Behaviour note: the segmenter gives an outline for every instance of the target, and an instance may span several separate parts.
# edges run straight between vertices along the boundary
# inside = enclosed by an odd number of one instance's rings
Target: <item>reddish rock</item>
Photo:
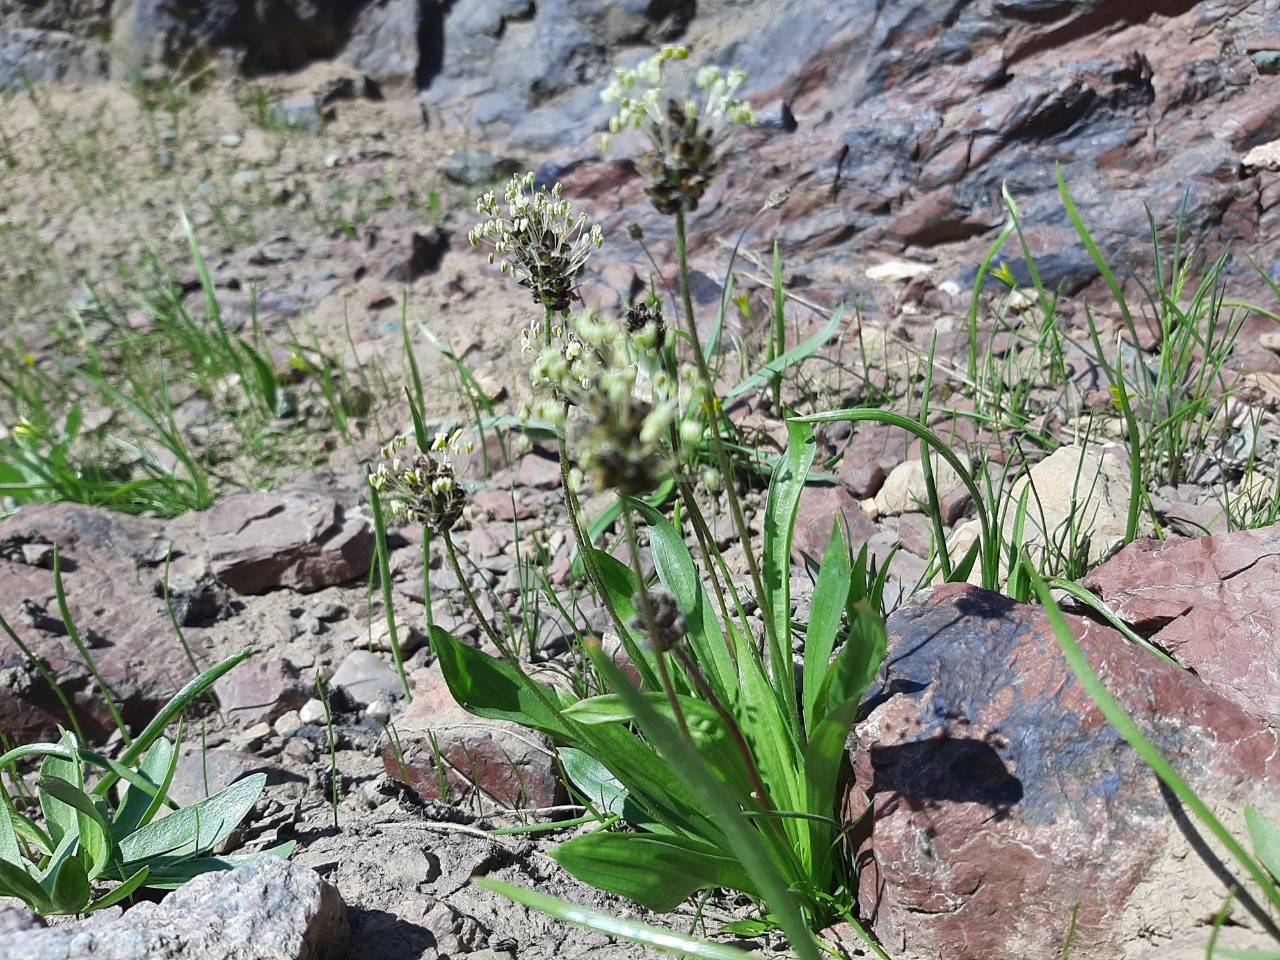
[[[943,523],[949,527],[954,525],[966,516],[973,503],[972,497],[967,487],[962,484],[953,488],[940,496],[939,501],[940,512]]]
[[[970,207],[957,199],[952,187],[945,187],[911,201],[886,227],[887,235],[901,241],[902,245],[930,246],[966,238],[987,232],[1000,221],[992,209],[984,216],[976,215]]]
[[[1199,676],[1211,689],[1237,704],[1260,723],[1274,724],[1280,715],[1280,525],[1189,540],[1136,540],[1081,581],[1124,620]]]
[[[899,517],[898,538],[903,550],[916,556],[926,558],[930,556],[933,539],[933,524],[924,513],[912,512],[903,514]]]
[[[1061,955],[1075,907],[1080,907],[1070,954],[1076,960],[1148,955],[1150,945],[1195,935],[1207,937],[1204,921],[1224,900],[1226,889],[1195,853],[1185,833],[1192,830],[1148,766],[1116,733],[1075,679],[1041,610],[965,585],[949,585],[891,618],[887,682],[871,699],[877,706],[857,731],[856,782],[873,810],[860,853],[859,903],[891,957],[960,960],[1020,960]],[[1155,657],[1093,621],[1069,618],[1090,662],[1144,732],[1209,802],[1229,811],[1253,801],[1274,812],[1280,790],[1278,736],[1188,672]],[[1248,925],[1248,913],[1239,909],[1232,917]]]
[[[550,490],[559,489],[561,482],[561,470],[558,458],[533,449],[520,460],[516,474],[516,485],[542,490]]]
[[[169,543],[164,522],[113,513],[105,509],[68,503],[27,505],[0,524],[0,613],[71,701],[86,737],[101,741],[115,726],[101,693],[68,635],[56,602],[53,570],[24,563],[24,547],[55,544],[60,552],[64,587],[72,619],[127,723],[138,729],[193,675],[182,654],[163,600],[157,592]],[[33,664],[4,633],[0,633],[0,731],[17,743],[56,738],[56,726],[69,724],[65,709]],[[190,556],[199,550],[175,549],[170,579],[181,573],[200,575],[200,564]]]
[[[802,493],[798,507],[792,546],[792,555],[797,561],[806,554],[818,562],[822,559],[831,537],[833,524],[839,523],[846,542],[856,549],[876,533],[877,525],[865,512],[858,501],[841,486],[807,486]]]
[[[309,592],[364,577],[368,572],[374,549],[373,525],[364,516],[350,515],[333,499],[300,492],[234,493],[221,499],[201,516],[201,528],[211,569],[229,587],[243,594],[260,594],[283,586]]]
[[[843,486],[859,499],[865,499],[873,496],[881,489],[887,476],[885,468],[878,462],[874,460],[856,463],[845,460],[841,464],[838,471],[838,476]]]
[[[511,542],[511,534],[509,528],[500,525],[486,526],[476,525],[467,534],[467,554],[474,560],[486,559],[500,555]]]
[[[473,505],[489,513],[498,521],[524,520],[530,518],[533,514],[532,510],[511,490],[494,489],[480,492],[472,496],[471,501]]]
[[[382,745],[381,751],[387,775],[409,783],[422,798],[456,800],[478,792],[487,798],[515,808],[548,806],[560,802],[563,792],[548,738],[515,724],[475,717],[455,702],[438,667],[434,665],[417,676],[413,701],[396,723],[396,739]],[[442,798],[441,779],[447,796]]]
[[[306,702],[314,688],[309,679],[304,679],[295,665],[282,657],[265,661],[249,661],[239,665],[216,683],[215,688],[222,712],[239,726],[246,727],[261,722],[271,722],[290,710],[299,708]]]
[[[879,492],[888,473],[911,456],[918,456],[918,444],[913,444],[911,435],[899,428],[871,421],[863,421],[853,425],[852,438],[844,449],[842,458],[836,468],[836,476],[854,495],[865,498]]]

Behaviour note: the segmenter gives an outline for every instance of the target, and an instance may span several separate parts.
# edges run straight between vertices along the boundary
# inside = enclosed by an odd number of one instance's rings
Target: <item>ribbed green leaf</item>
[[[1258,810],[1251,806],[1246,806],[1244,810],[1246,826],[1255,855],[1272,877],[1280,881],[1280,829],[1266,820]]]
[[[775,470],[769,488],[764,518],[763,541],[764,553],[763,572],[765,596],[762,600],[763,614],[770,622],[770,660],[776,692],[784,704],[787,721],[798,737],[799,718],[795,695],[790,638],[790,555],[798,504],[816,452],[816,442],[811,425],[791,418],[787,423],[789,443],[786,453]]]
[[[16,812],[12,809],[7,793],[0,789],[0,862],[6,862],[17,865],[24,861],[18,841],[17,832],[14,819]]]
[[[113,847],[107,822],[90,797],[70,782],[58,777],[46,775],[39,778],[38,787],[42,796],[49,795],[77,812],[78,854],[85,860],[89,879],[96,879],[105,869],[113,851]]]
[[[812,727],[826,712],[826,703],[818,704],[818,694],[829,663],[850,592],[852,571],[847,548],[838,522],[834,522],[831,539],[825,552],[813,594],[804,650],[803,687],[804,720],[807,727]]]
[[[712,845],[692,838],[667,835],[598,832],[576,838],[551,850],[551,856],[575,877],[594,886],[625,896],[655,911],[669,912],[698,890],[709,887],[725,887],[755,895],[754,886],[738,860]]]
[[[623,645],[640,675],[643,686],[650,689],[657,689],[659,684],[653,664],[653,655],[644,646],[635,632],[627,627],[636,615],[633,599],[639,588],[634,573],[629,566],[611,555],[593,547],[592,553],[603,580],[606,592],[624,628],[621,638]]]
[[[159,857],[152,865],[146,884],[150,889],[174,890],[194,877],[206,873],[232,869],[250,862],[259,857],[270,856],[287,857],[296,846],[296,841],[289,842],[251,855],[216,857],[181,858]]]
[[[678,696],[677,700],[694,746],[703,758],[742,803],[750,804],[753,788],[743,755],[720,715],[710,703],[687,696]],[[637,719],[628,701],[618,694],[607,694],[581,701],[565,709],[565,716],[590,727],[606,724],[627,725]],[[650,691],[640,693],[655,712],[674,722],[675,717],[667,697],[662,693]],[[607,764],[613,759],[606,755],[602,758]]]
[[[41,792],[39,800],[49,834],[55,845],[61,844],[66,835],[77,831],[77,818],[75,809],[52,793]],[[84,783],[80,764],[62,755],[49,754],[42,762],[40,770],[42,776],[61,779],[78,787]],[[79,749],[77,739],[68,731],[62,729],[58,743],[66,750],[73,752]]]
[[[569,736],[570,730],[560,717],[559,710],[567,704],[563,695],[556,691],[540,685],[508,663],[458,641],[441,628],[433,626],[431,630],[431,649],[436,653],[442,673],[455,700],[465,709],[481,717],[511,721],[563,739]]]
[[[20,864],[0,859],[0,895],[17,897],[34,910],[41,913],[48,912],[49,902],[49,894]]]
[[[753,887],[769,905],[801,960],[819,960],[818,950],[790,885],[779,871],[779,864],[793,869],[794,852],[784,848],[771,831],[758,832],[746,819],[739,805],[707,767],[696,751],[685,742],[675,725],[652,709],[611,661],[596,652],[592,661],[613,690],[630,699],[638,722],[646,737],[679,773],[679,778],[695,795],[701,807],[713,818],[728,842],[713,845],[732,854],[740,861]]]
[[[83,912],[91,913],[116,904],[129,897],[138,889],[143,886],[149,875],[149,868],[144,866],[122,883],[87,906]]]
[[[137,830],[119,842],[120,859],[126,868],[164,856],[182,858],[198,856],[217,846],[239,825],[257,800],[266,784],[266,774],[258,773],[240,780],[214,795],[190,806],[182,808]]]
[[[129,784],[112,823],[112,835],[117,842],[152,820],[162,805],[176,768],[177,753],[172,742],[161,736],[148,750],[136,773],[154,787],[156,792],[150,794],[137,785]]]
[[[632,500],[632,504],[644,517],[649,529],[651,550],[656,570],[663,585],[676,599],[685,616],[688,628],[688,644],[695,660],[701,665],[712,688],[731,711],[738,698],[738,677],[720,624],[683,538],[670,522],[656,510],[642,501]]]
[[[80,856],[68,855],[57,863],[51,877],[52,882],[49,888],[49,913],[76,914],[83,912],[91,897],[91,889],[85,866]]]

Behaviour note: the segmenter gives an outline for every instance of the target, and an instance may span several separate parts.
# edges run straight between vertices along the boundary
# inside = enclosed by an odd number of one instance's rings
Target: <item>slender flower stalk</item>
[[[451,537],[447,534],[443,537],[447,556],[466,600],[489,639],[509,663],[518,664],[518,659],[503,640],[480,608],[478,602],[471,589],[465,572],[462,568]]]
[[[646,588],[632,510],[630,504],[624,504],[623,519],[632,566],[639,588],[636,598],[640,614],[637,625],[650,639],[660,683],[685,742],[693,743],[686,719],[675,692],[666,661],[666,654],[678,646],[683,639],[685,628],[684,618],[676,606],[676,616],[668,616],[665,630],[660,626],[654,597]],[[665,599],[674,607],[676,601],[668,595]]]
[[[680,289],[687,332],[692,342],[696,368],[707,398],[709,426],[720,472],[725,481],[724,487],[734,525],[744,546],[744,553],[756,596],[763,599],[766,595],[759,564],[750,546],[749,531],[737,492],[732,464],[720,432],[719,413],[719,399],[714,390],[714,384],[704,354],[693,309],[688,267],[686,230],[684,212],[676,212],[677,257],[680,275]],[[765,617],[766,639],[773,628],[771,618]]]
[[[732,518],[744,546],[750,543],[745,518],[737,493],[730,459],[720,432],[720,407],[698,333],[690,289],[687,250],[686,213],[695,209],[709,184],[715,178],[735,125],[750,125],[757,121],[749,105],[735,96],[747,76],[735,70],[723,75],[717,67],[699,69],[694,82],[701,95],[673,96],[664,89],[663,69],[668,62],[687,58],[688,48],[668,45],[634,70],[618,70],[615,81],[601,93],[603,101],[617,104],[617,112],[610,122],[611,133],[633,128],[645,134],[650,148],[636,163],[648,182],[646,190],[656,210],[674,216],[681,303],[720,474],[723,479]],[[750,549],[745,550],[747,565],[758,598],[765,595],[758,561]]]

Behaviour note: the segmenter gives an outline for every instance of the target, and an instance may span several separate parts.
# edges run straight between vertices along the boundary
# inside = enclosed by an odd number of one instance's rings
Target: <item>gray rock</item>
[[[437,3],[432,0],[387,0],[383,2],[366,4],[354,24],[351,35],[338,59],[365,73],[379,84],[394,88],[417,86],[423,58],[424,29],[431,20],[440,16]]]
[[[355,650],[346,657],[335,672],[330,682],[332,686],[344,689],[351,699],[363,707],[380,699],[395,699],[403,694],[401,682],[394,669],[382,658],[367,650]]]
[[[259,772],[267,773],[269,782],[279,782],[281,778],[279,770],[261,757],[225,746],[203,749],[198,744],[182,746],[168,796],[181,806],[188,806],[215,794],[248,775]]]
[[[0,23],[0,90],[19,89],[25,82],[84,81],[99,79],[107,73],[107,58],[105,45],[101,41],[77,37],[59,30],[47,30],[24,27],[5,27]]]
[[[463,148],[450,155],[441,169],[445,177],[454,182],[471,187],[491,184],[502,177],[508,177],[520,170],[520,164],[516,161],[500,159],[485,151]]]
[[[313,870],[276,857],[262,857],[233,870],[200,875],[166,897],[161,903],[143,902],[124,912],[114,907],[86,919],[46,927],[40,918],[26,910],[0,910],[0,931],[4,936],[6,960],[69,960],[90,956],[104,960],[326,960],[343,956],[351,935],[341,894]]]
[[[599,102],[597,89],[610,79],[613,63],[611,47],[669,39],[679,34],[693,15],[694,5],[684,0],[605,2],[598,0],[546,0],[535,5],[524,0],[461,0],[450,7],[442,22],[439,64],[419,73],[423,103],[434,111],[514,134],[522,144],[565,144],[585,131],[579,124],[585,120],[589,129],[599,127],[610,111]]]
[[[115,67],[122,72],[150,65],[174,67],[218,53],[231,53],[248,72],[259,72],[298,69],[310,61],[338,54],[349,39],[362,4],[352,0],[312,3],[295,0],[197,0],[176,4],[161,0],[117,0],[112,9],[112,37]]]

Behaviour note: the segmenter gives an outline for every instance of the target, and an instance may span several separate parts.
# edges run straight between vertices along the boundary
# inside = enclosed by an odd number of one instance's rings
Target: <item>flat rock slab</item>
[[[23,547],[47,543],[57,547],[71,620],[90,649],[100,673],[120,705],[127,722],[146,722],[192,675],[181,654],[162,595],[156,590],[170,546],[164,522],[118,514],[105,509],[68,503],[29,505],[0,522],[0,612],[24,644],[43,664],[75,708],[87,737],[104,737],[115,725],[84,661],[71,642],[56,601],[53,570],[25,562]],[[0,729],[17,743],[46,738],[67,718],[65,709],[19,647],[7,635],[0,635]],[[171,576],[184,569],[200,574],[176,548]]]
[[[367,575],[374,551],[374,535],[369,518],[348,513],[332,498],[295,491],[270,493],[254,492],[237,493],[222,498],[203,514],[200,525],[212,571],[228,586],[243,594],[259,594],[284,586],[308,592],[354,580]]]
[[[869,834],[860,851],[859,902],[892,957],[961,960],[1014,960],[1061,955],[1077,903],[1080,912],[1070,954],[1073,960],[1147,956],[1154,945],[1199,937],[1201,955],[1208,923],[1228,890],[1196,853],[1200,825],[1189,822],[1146,764],[1112,728],[1074,677],[1041,610],[960,583],[939,588],[926,600],[891,617],[887,681],[871,701],[876,707],[857,731],[856,785],[873,807]],[[1280,809],[1280,759],[1276,733],[1191,674],[1127,642],[1118,632],[1074,617],[1070,623],[1092,665],[1137,723],[1210,804],[1235,814],[1249,801],[1274,814]],[[1238,905],[1232,916],[1246,937],[1252,918]]]
[[[1280,524],[1264,528],[1193,539],[1135,541],[1083,580],[1119,616],[1197,675],[1218,693],[1238,704],[1258,722],[1274,724],[1280,715]]]
[[[70,616],[126,723],[139,730],[195,673],[183,653],[165,602],[164,576],[176,618],[185,623],[216,620],[229,614],[225,591],[214,578],[242,594],[256,594],[284,586],[306,592],[364,577],[372,560],[374,537],[369,519],[347,512],[331,498],[298,491],[231,494],[203,513],[187,514],[169,521],[123,515],[103,508],[66,503],[26,505],[0,523],[0,614],[73,705],[85,735],[96,743],[106,739],[116,724],[96,683],[71,638],[56,601],[52,558],[57,549]],[[0,631],[0,729],[17,743],[56,738],[56,725],[68,723],[65,707],[19,645]],[[279,662],[275,670],[247,664],[222,681],[218,689],[242,725],[273,719],[307,699],[297,671]]]
[[[125,911],[112,907],[86,919],[47,927],[42,919],[27,910],[0,910],[0,935],[6,960],[70,960],[90,956],[104,960],[326,960],[343,956],[350,938],[344,903],[338,891],[311,869],[276,857],[263,857],[235,869],[196,877],[158,903],[142,902]]]

